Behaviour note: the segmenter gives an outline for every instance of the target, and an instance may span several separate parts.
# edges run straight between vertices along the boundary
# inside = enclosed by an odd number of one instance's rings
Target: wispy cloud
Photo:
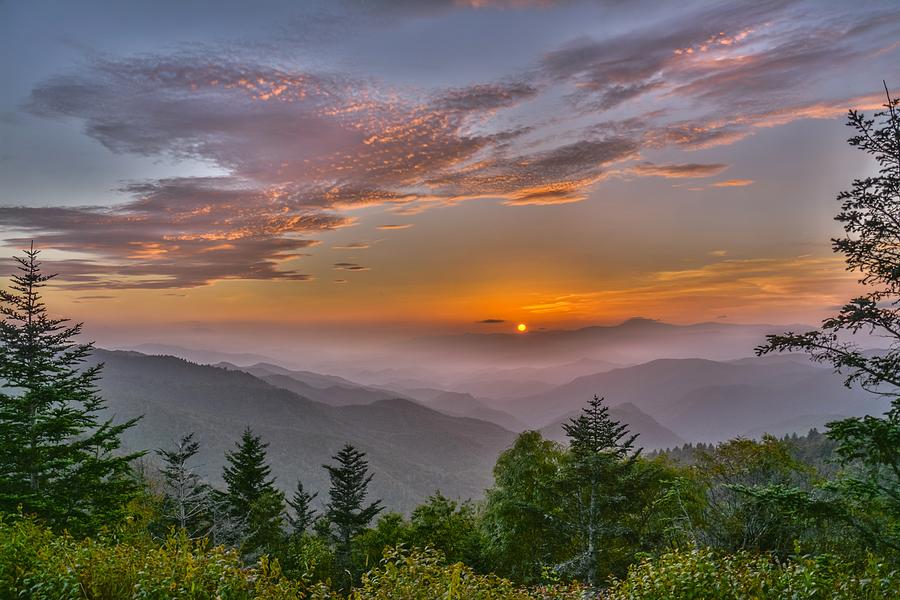
[[[370,270],[369,267],[362,266],[355,263],[343,262],[333,264],[336,270],[351,271],[366,271]]]
[[[643,163],[633,166],[629,171],[640,176],[655,176],[667,178],[701,178],[715,176],[727,169],[729,165],[723,164],[699,164],[695,163],[673,164],[664,164]]]
[[[843,261],[838,257],[797,256],[799,257],[720,260],[694,268],[647,273],[637,285],[611,286],[601,291],[581,292],[543,298],[521,308],[536,314],[569,316],[607,314],[624,315],[638,313],[659,315],[669,318],[690,312],[700,306],[715,313],[727,310],[731,316],[757,311],[815,310],[838,303],[855,289],[856,277],[844,269]],[[719,258],[725,255],[714,251],[713,256]]]
[[[743,187],[751,185],[755,182],[751,179],[731,179],[728,180],[711,183],[709,187],[722,188],[739,187]]]
[[[337,68],[310,69],[307,62],[272,61],[257,46],[230,51],[206,48],[110,59],[92,57],[80,68],[44,80],[32,90],[26,107],[34,116],[77,120],[87,135],[114,153],[199,161],[216,169],[218,177],[184,177],[126,183],[117,206],[0,207],[7,245],[34,238],[40,245],[76,253],[79,257],[54,263],[68,285],[84,288],[186,288],[225,279],[309,280],[299,266],[321,233],[354,223],[347,210],[384,204],[398,215],[415,215],[431,207],[488,198],[513,206],[579,203],[612,174],[683,179],[714,177],[729,167],[724,163],[647,162],[648,154],[701,149],[738,142],[757,131],[799,120],[841,117],[849,106],[869,109],[882,103],[877,94],[842,97],[823,84],[824,74],[875,60],[892,66],[900,28],[900,10],[887,4],[834,15],[794,0],[714,3],[611,30],[605,37],[577,37],[540,51],[534,62],[483,81],[463,84],[410,86]],[[399,14],[438,18],[450,9],[476,6],[534,8],[550,2],[436,0],[428,3],[375,3],[365,9],[367,15]],[[754,183],[748,179],[732,179],[690,189],[737,187]],[[404,229],[413,223],[386,223],[377,229]],[[359,243],[332,247],[337,250],[364,249]]]
[[[394,230],[405,229],[413,227],[413,223],[407,223],[405,224],[386,224],[380,225],[376,228],[383,230]]]

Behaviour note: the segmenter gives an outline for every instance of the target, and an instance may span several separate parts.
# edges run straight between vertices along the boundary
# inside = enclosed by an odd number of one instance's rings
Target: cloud
[[[359,250],[371,248],[371,244],[368,242],[354,242],[346,244],[333,246],[331,248],[334,250]]]
[[[535,97],[538,93],[538,88],[524,82],[512,82],[510,83],[482,84],[447,91],[438,96],[435,101],[436,107],[440,109],[471,111],[491,110],[514,105],[524,100]]]
[[[409,223],[405,224],[385,224],[377,226],[378,229],[385,230],[394,230],[411,228],[414,224]]]
[[[318,242],[298,236],[334,229],[350,223],[346,217],[305,207],[280,191],[248,188],[229,178],[181,178],[128,186],[123,190],[134,198],[131,202],[111,207],[0,207],[0,219],[8,230],[19,231],[24,236],[7,238],[7,243],[19,246],[33,239],[41,246],[86,255],[92,258],[45,261],[48,269],[58,273],[69,287],[80,289],[111,288],[178,288],[199,286],[221,279],[259,279],[306,280],[310,277],[283,264],[301,257]]]
[[[338,270],[349,271],[366,271],[370,270],[369,267],[365,267],[354,263],[344,262],[334,263],[334,269]]]
[[[701,164],[695,163],[673,164],[667,164],[663,165],[650,163],[642,163],[630,168],[629,172],[643,176],[654,176],[668,178],[699,178],[710,177],[719,174],[730,166],[726,164]]]
[[[353,223],[346,210],[381,204],[396,215],[413,215],[435,206],[487,198],[512,206],[578,203],[616,170],[642,176],[697,178],[719,175],[727,165],[678,162],[619,167],[651,150],[694,150],[735,143],[760,130],[803,119],[840,117],[849,105],[867,109],[882,103],[877,95],[839,98],[823,77],[864,63],[893,66],[900,27],[900,9],[886,4],[835,13],[790,0],[715,3],[613,27],[604,38],[578,37],[543,52],[535,63],[484,81],[451,86],[410,86],[336,70],[310,69],[303,63],[276,64],[259,48],[199,49],[110,60],[90,58],[80,68],[42,81],[30,93],[26,109],[38,117],[76,120],[90,137],[114,153],[199,162],[217,177],[184,177],[127,183],[120,204],[102,207],[0,207],[0,219],[8,231],[7,245],[33,238],[41,245],[77,253],[78,258],[54,263],[71,286],[173,288],[199,286],[225,279],[305,280],[295,262],[316,245],[316,234]],[[532,6],[544,2],[436,0],[432,2],[378,2],[365,13],[412,15],[457,6]],[[733,187],[748,180],[730,180],[711,187]],[[413,225],[388,223],[379,229],[401,229]]]
[[[747,314],[760,315],[771,314],[773,310],[817,311],[853,294],[856,289],[856,276],[845,271],[841,257],[798,256],[794,257],[721,260],[693,268],[646,273],[636,284],[619,286],[609,285],[605,290],[581,292],[546,297],[521,308],[535,314],[594,316],[598,314],[624,315],[637,313],[654,315],[660,318],[675,318],[686,314],[698,319],[697,306],[703,306],[711,318],[726,311],[733,316]]]
[[[466,170],[431,179],[427,183],[440,196],[455,198],[489,197],[500,198],[508,205],[559,204],[580,201],[584,199],[589,188],[608,174],[607,169],[612,164],[637,156],[638,145],[632,140],[624,137],[610,137],[603,139],[586,139],[559,146],[553,149],[509,158],[503,157],[483,161]]]
[[[748,179],[732,179],[708,184],[712,187],[721,188],[738,187],[742,187],[752,185],[754,182],[754,180]]]
[[[476,321],[476,323],[481,324],[498,324],[507,322],[503,319],[491,318],[487,318],[489,319],[485,319],[478,321]]]

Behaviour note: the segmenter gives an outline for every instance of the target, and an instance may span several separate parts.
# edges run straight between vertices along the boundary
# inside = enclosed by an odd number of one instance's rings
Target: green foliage
[[[87,539],[78,541],[68,536],[57,536],[30,520],[0,523],[0,598],[95,599],[99,600],[152,599],[264,598],[273,599],[301,598],[314,587],[302,580],[291,580],[283,576],[277,562],[262,558],[252,567],[245,567],[236,552],[222,548],[208,548],[204,541],[191,541],[183,533],[169,538],[159,546],[146,537],[143,542],[117,543],[112,539]]]
[[[288,521],[295,535],[306,533],[315,521],[316,511],[312,508],[311,503],[318,495],[318,493],[309,494],[304,488],[302,482],[298,479],[293,497],[287,501],[288,505],[293,509],[294,515],[288,515]]]
[[[487,548],[493,571],[517,581],[530,583],[542,580],[543,566],[561,563],[567,549],[566,538],[557,534],[555,524],[562,516],[558,485],[560,474],[567,457],[563,448],[555,442],[543,439],[538,431],[526,431],[518,436],[513,446],[500,455],[494,468],[494,487],[486,492],[487,500],[483,523],[488,539]]]
[[[160,471],[164,481],[164,488],[162,508],[164,524],[184,530],[186,535],[195,540],[207,535],[211,529],[212,490],[188,464],[199,451],[199,443],[194,440],[192,433],[181,438],[173,449],[158,449],[157,454],[163,461]]]
[[[624,571],[633,553],[633,543],[637,535],[632,517],[643,508],[637,501],[642,494],[642,487],[650,481],[637,465],[639,451],[634,451],[635,435],[629,435],[627,426],[610,418],[602,399],[595,395],[578,417],[571,420],[564,428],[569,439],[569,459],[561,473],[559,502],[565,507],[559,523],[559,532],[573,542],[574,553],[555,568],[595,587],[608,573]]]
[[[580,418],[573,421],[570,427],[575,442],[574,449],[567,451],[554,442],[543,439],[538,432],[525,432],[518,437],[513,447],[501,454],[495,467],[495,486],[488,491],[482,526],[486,538],[485,549],[490,570],[519,582],[534,584],[559,575],[572,576],[596,585],[612,572],[623,573],[636,553],[653,551],[669,543],[686,540],[688,527],[675,521],[697,522],[700,503],[699,488],[682,470],[663,459],[645,460],[632,451],[633,436],[628,436],[625,427],[611,420],[600,400],[595,398]]]
[[[461,563],[446,564],[444,556],[438,550],[428,549],[405,552],[401,548],[386,549],[381,566],[365,574],[358,589],[354,589],[350,595],[350,600],[528,600],[540,598],[563,600],[583,599],[582,592],[579,588],[561,586],[530,590],[518,588],[511,582],[493,575],[480,575]]]
[[[763,555],[744,553],[719,556],[709,549],[672,551],[657,558],[646,558],[630,568],[626,579],[613,583],[606,597],[610,600],[739,600],[750,598],[780,600],[785,598],[809,600],[881,600],[900,597],[900,573],[885,562],[870,556],[864,564],[858,565],[827,555],[799,557],[780,564]]]
[[[793,458],[788,444],[766,435],[762,440],[736,439],[719,445],[711,450],[699,452],[693,470],[704,489],[706,502],[701,512],[701,528],[695,529],[696,541],[711,547],[729,551],[750,550],[761,552],[775,552],[784,557],[791,552],[795,541],[808,536],[811,522],[745,490],[766,486],[788,486],[807,490],[811,488],[816,477],[814,470]]]
[[[270,468],[266,463],[266,444],[247,427],[244,432],[235,452],[226,453],[227,465],[222,474],[227,486],[226,492],[219,492],[219,499],[232,523],[242,532],[240,545],[243,553],[251,557],[271,549],[281,542],[284,511],[284,497],[274,484],[274,478],[270,478]]]
[[[374,527],[369,527],[354,538],[353,543],[353,559],[358,571],[362,572],[368,570],[379,563],[383,557],[385,548],[399,546],[412,547],[410,525],[401,513],[389,512],[380,516]]]
[[[828,436],[837,443],[836,452],[847,471],[838,479],[821,486],[813,493],[756,492],[759,498],[767,497],[789,510],[810,511],[816,516],[827,516],[852,528],[863,546],[900,554],[900,409],[900,256],[897,252],[897,241],[900,237],[900,131],[899,101],[891,98],[889,92],[885,109],[870,119],[855,111],[850,111],[848,124],[857,131],[848,143],[873,157],[879,168],[876,175],[854,181],[851,190],[840,193],[841,210],[835,218],[844,226],[845,236],[833,240],[833,250],[843,254],[849,270],[860,272],[860,281],[869,291],[845,304],[835,316],[825,320],[818,331],[768,336],[767,343],[756,350],[758,354],[802,350],[814,361],[830,364],[836,371],[845,374],[846,386],[858,385],[874,393],[892,397],[892,409],[882,418],[868,417],[846,419],[828,424]],[[866,353],[843,333],[874,335],[888,341],[880,344],[888,349],[875,353]]]
[[[97,531],[103,524],[120,519],[123,505],[139,491],[128,462],[140,456],[119,454],[121,434],[136,423],[136,419],[119,424],[99,419],[105,404],[95,390],[102,366],[80,368],[92,349],[92,345],[75,342],[83,326],[49,316],[40,291],[53,276],[42,274],[37,257],[40,251],[24,251],[24,257],[16,257],[19,273],[13,276],[9,290],[0,290],[0,387],[8,392],[0,394],[0,512],[15,513],[20,507],[25,513],[34,514],[58,530],[66,529],[83,534]]]
[[[336,558],[338,568],[343,572],[349,572],[351,567],[352,541],[383,509],[380,500],[364,505],[368,490],[368,486],[373,476],[368,470],[368,463],[365,459],[365,454],[347,443],[333,458],[337,465],[324,465],[330,476],[329,502],[326,507],[326,516],[331,528],[331,534],[336,544]]]
[[[486,569],[483,549],[485,545],[485,537],[480,527],[480,516],[474,504],[469,501],[459,503],[444,497],[441,493],[436,493],[413,511],[410,521],[409,544],[418,548],[430,547],[438,550],[451,562],[461,562],[478,570]]]
[[[260,436],[255,436],[248,426],[244,431],[235,451],[226,453],[227,466],[223,469],[223,478],[227,487],[224,497],[230,510],[237,516],[248,515],[253,504],[266,494],[275,491],[274,478],[270,477],[271,469],[266,463],[266,449],[268,445],[262,442]]]
[[[292,536],[277,550],[276,555],[286,575],[292,578],[315,582],[323,582],[327,586],[336,576],[334,555],[327,540],[306,534]]]

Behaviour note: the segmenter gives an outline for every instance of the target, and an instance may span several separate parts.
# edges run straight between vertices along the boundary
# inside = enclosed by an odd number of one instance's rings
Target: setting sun
[[[527,325],[523,323],[519,323],[516,328],[518,332],[522,333],[526,332],[527,328]]]

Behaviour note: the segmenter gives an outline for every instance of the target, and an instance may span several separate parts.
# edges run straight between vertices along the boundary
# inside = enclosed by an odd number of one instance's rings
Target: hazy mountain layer
[[[888,401],[861,390],[844,388],[840,376],[807,361],[758,359],[750,359],[725,363],[700,359],[664,359],[576,379],[564,385],[516,400],[506,400],[496,405],[534,426],[556,421],[581,407],[586,399],[596,394],[605,397],[612,407],[630,402],[686,441],[719,441],[742,435],[758,435],[766,430],[785,433],[785,424],[799,423],[819,423],[834,417],[883,413]]]
[[[195,431],[204,448],[199,458],[205,474],[218,485],[226,449],[230,450],[247,424],[269,444],[269,458],[281,488],[292,489],[298,476],[312,489],[325,491],[328,477],[321,467],[346,441],[367,452],[375,475],[371,491],[393,509],[408,510],[438,489],[451,497],[479,497],[491,483],[491,469],[498,454],[511,444],[514,434],[490,422],[449,416],[407,400],[386,400],[358,406],[331,407],[276,387],[246,373],[190,363],[177,358],[98,350],[94,358],[106,363],[100,387],[112,413],[120,420],[143,414],[143,420],[125,436],[125,441],[133,449],[154,449],[168,444],[186,432]]]

